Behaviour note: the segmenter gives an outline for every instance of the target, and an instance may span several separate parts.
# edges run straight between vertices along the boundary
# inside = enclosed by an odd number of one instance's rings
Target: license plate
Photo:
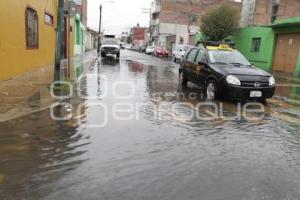
[[[250,97],[262,97],[262,92],[260,91],[251,91],[250,93]]]

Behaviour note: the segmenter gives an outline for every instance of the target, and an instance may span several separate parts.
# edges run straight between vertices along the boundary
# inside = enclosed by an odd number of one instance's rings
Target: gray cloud
[[[118,35],[124,31],[128,31],[130,27],[134,26],[139,22],[141,26],[148,26],[150,18],[149,14],[144,14],[142,8],[150,8],[151,0],[113,0],[113,3],[107,2],[112,0],[88,0],[88,26],[94,30],[98,30],[99,18],[99,10],[100,2],[102,2],[103,8],[103,28],[107,34],[114,34]]]

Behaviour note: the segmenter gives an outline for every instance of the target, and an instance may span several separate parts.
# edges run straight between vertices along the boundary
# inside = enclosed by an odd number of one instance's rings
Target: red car
[[[169,57],[169,52],[166,48],[160,47],[156,47],[154,51],[154,56],[157,57]]]

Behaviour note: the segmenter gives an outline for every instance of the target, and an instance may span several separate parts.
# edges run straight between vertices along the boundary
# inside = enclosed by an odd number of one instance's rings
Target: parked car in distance
[[[174,50],[173,53],[173,58],[174,62],[181,61],[186,52],[190,49],[194,47],[190,45],[177,45]]]
[[[153,46],[147,46],[146,50],[145,51],[146,54],[151,55],[154,53],[155,47]]]
[[[162,47],[156,47],[154,51],[154,56],[157,57],[169,57],[169,52],[166,48]]]
[[[185,55],[182,61],[179,71],[179,84],[186,87],[188,80],[198,85],[205,90],[208,99],[215,99],[222,98],[241,101],[254,100],[262,101],[263,102],[274,95],[276,85],[274,77],[269,73],[257,68],[250,64],[248,60],[238,51],[233,49],[226,45],[214,46],[207,46],[205,47],[201,45],[200,47],[195,47],[189,50]]]
[[[146,45],[143,45],[139,47],[139,52],[144,53],[146,52]]]

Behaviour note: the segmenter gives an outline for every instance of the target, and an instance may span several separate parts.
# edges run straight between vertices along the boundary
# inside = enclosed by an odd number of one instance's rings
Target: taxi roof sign
[[[230,45],[225,44],[221,44],[221,46],[220,44],[218,48],[223,50],[227,50],[232,49],[228,46]]]
[[[210,47],[211,49],[213,46],[216,51],[218,49],[223,50],[234,50],[235,44],[234,42],[230,42],[216,41],[201,41],[201,43],[205,48]]]
[[[218,46],[207,46],[206,48],[209,50],[215,50],[218,51],[216,50],[229,51],[233,51],[235,50],[228,45],[220,45]]]

